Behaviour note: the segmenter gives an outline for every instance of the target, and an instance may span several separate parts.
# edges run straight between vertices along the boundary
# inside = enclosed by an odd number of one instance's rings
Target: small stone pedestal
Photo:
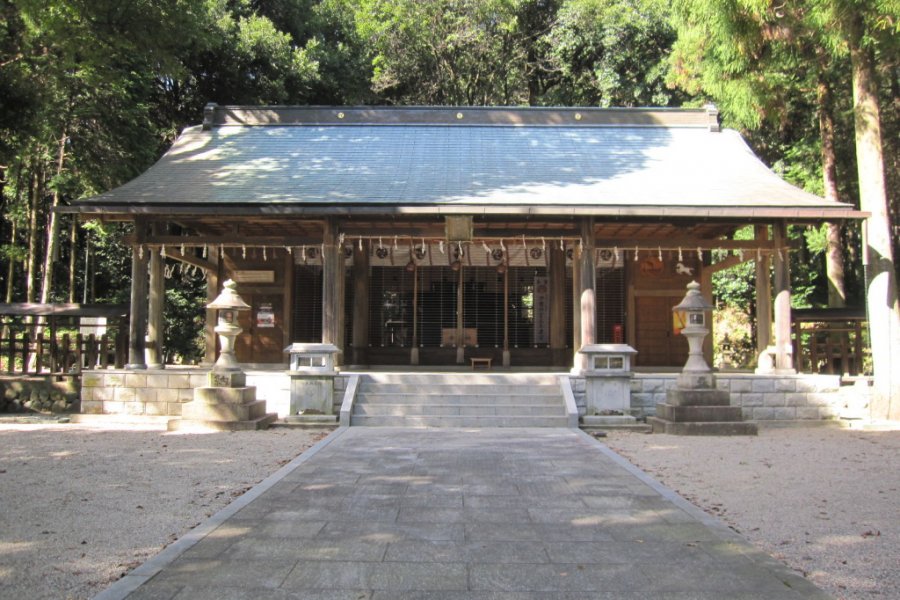
[[[578,352],[586,356],[587,367],[584,369],[587,412],[582,419],[583,426],[592,427],[623,427],[636,425],[636,419],[631,413],[630,390],[633,373],[631,369],[632,357],[637,353],[635,349],[625,344],[594,344],[583,346]]]
[[[246,375],[242,372],[219,372],[211,371],[208,375],[207,386],[195,388],[192,401],[182,405],[182,419],[173,419],[168,422],[168,431],[231,431],[265,429],[277,419],[277,413],[265,413],[266,405],[265,400],[256,400],[256,387],[246,385]]]
[[[290,354],[290,369],[288,373],[291,379],[290,413],[284,420],[289,423],[312,425],[336,423],[337,418],[333,411],[334,393],[334,379],[337,374],[334,365],[334,357],[340,351],[334,344],[309,343],[294,343],[283,351]]]

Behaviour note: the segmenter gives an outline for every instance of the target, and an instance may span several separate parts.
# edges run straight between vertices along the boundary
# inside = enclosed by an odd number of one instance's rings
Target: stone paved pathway
[[[96,598],[163,599],[341,599],[364,600],[451,599],[501,600],[524,599],[763,599],[829,598],[824,593],[720,524],[662,487],[584,433],[565,429],[433,429],[349,428],[337,432],[197,530]]]

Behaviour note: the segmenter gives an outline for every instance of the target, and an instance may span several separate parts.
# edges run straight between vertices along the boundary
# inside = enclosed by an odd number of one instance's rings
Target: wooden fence
[[[35,374],[78,375],[84,370],[106,369],[110,367],[123,368],[126,362],[127,350],[127,336],[123,334],[84,335],[80,334],[65,334],[54,336],[46,336],[42,333],[35,335],[25,332],[18,335],[11,333],[5,338],[0,338],[0,362],[5,373]]]
[[[866,374],[869,367],[867,359],[869,348],[867,326],[865,319],[861,318],[840,319],[818,318],[800,318],[793,321],[795,367],[798,372],[849,375],[853,376]]]

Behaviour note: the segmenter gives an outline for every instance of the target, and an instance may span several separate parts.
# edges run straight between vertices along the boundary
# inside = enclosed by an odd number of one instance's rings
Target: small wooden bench
[[[491,369],[492,365],[492,358],[484,358],[472,357],[470,358],[472,369],[474,370],[480,367],[488,369]]]

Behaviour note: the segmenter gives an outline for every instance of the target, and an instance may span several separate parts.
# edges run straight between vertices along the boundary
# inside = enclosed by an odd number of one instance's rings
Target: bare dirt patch
[[[686,437],[612,432],[605,441],[614,450],[710,514],[719,517],[759,547],[790,566],[839,599],[900,598],[900,431],[866,431],[817,428],[763,430],[758,437]]]
[[[155,426],[112,425],[96,426],[70,424],[30,425],[0,423],[0,596],[11,598],[83,599],[92,596],[190,530],[321,439],[323,432],[277,429],[267,431],[199,434],[168,433]]]

